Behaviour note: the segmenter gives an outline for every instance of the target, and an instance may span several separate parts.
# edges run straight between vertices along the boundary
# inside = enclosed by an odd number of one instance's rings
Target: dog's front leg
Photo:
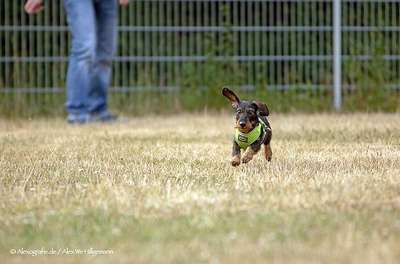
[[[232,166],[236,166],[240,165],[241,159],[241,153],[239,145],[234,141],[233,140],[232,157],[231,164]]]
[[[243,156],[242,161],[244,163],[248,163],[251,159],[252,161],[253,156],[260,150],[261,146],[258,142],[255,145],[254,143],[247,148]]]

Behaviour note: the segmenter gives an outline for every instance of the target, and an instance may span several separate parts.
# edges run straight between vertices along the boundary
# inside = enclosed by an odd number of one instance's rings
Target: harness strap
[[[254,129],[247,133],[243,133],[236,129],[234,138],[236,143],[238,144],[241,149],[245,149],[258,140],[261,135],[263,135],[263,139],[261,140],[264,140],[266,135],[265,130],[267,128],[268,128],[264,122],[259,118],[258,117],[259,123]]]

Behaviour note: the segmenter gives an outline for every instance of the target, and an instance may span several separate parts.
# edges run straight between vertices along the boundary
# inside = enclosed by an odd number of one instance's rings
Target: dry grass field
[[[235,168],[230,166],[231,139],[233,134],[232,117],[228,115],[184,115],[168,117],[131,118],[128,122],[112,125],[69,126],[62,120],[0,121],[0,263],[52,263],[56,262],[79,263],[288,263],[400,263],[400,118],[398,114],[354,114],[344,115],[322,114],[318,115],[274,115],[270,118],[273,130],[273,161],[267,164],[261,154],[248,164]],[[58,254],[43,256],[30,256],[42,250],[55,250]],[[108,256],[94,250],[110,250]],[[91,254],[74,251],[93,249]]]

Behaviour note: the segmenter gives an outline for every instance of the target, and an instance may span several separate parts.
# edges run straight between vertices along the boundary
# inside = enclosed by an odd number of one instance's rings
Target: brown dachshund
[[[272,153],[270,143],[272,136],[272,131],[267,117],[269,114],[269,110],[266,104],[256,101],[241,101],[237,95],[234,92],[227,88],[223,88],[222,94],[229,99],[233,107],[236,111],[235,134],[233,142],[232,158],[231,163],[234,166],[238,166],[241,162],[248,163],[264,144],[264,153],[267,161],[271,161]],[[245,150],[242,159],[241,157],[241,150]]]

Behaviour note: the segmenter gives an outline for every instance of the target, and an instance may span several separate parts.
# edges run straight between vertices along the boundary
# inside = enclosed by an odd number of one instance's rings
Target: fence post
[[[341,81],[341,57],[342,53],[341,48],[341,0],[333,0],[333,43],[333,54],[333,72],[334,78],[333,82],[334,95],[333,104],[336,111],[340,111],[342,104]]]

